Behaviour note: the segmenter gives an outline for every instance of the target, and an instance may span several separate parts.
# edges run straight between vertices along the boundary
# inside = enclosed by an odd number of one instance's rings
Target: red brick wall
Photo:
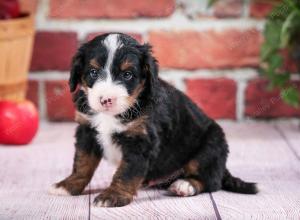
[[[110,31],[118,31],[130,34],[141,42],[150,42],[154,47],[154,54],[159,61],[161,69],[160,76],[185,92],[213,118],[241,120],[248,118],[296,117],[300,115],[300,111],[287,106],[280,100],[278,91],[267,91],[265,80],[259,78],[257,72],[259,64],[259,56],[260,46],[263,40],[262,34],[263,20],[272,7],[267,1],[252,1],[247,6],[244,0],[221,0],[209,10],[206,5],[206,1],[182,0],[141,0],[137,1],[125,0],[64,0],[49,0],[45,1],[33,0],[21,0],[23,10],[35,12],[37,17],[37,30],[31,68],[28,98],[32,100],[39,106],[42,116],[51,120],[73,120],[74,111],[67,85],[68,74],[71,58],[78,46],[98,34]]]

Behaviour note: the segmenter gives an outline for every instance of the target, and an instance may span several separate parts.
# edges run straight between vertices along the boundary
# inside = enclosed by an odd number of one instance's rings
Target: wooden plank
[[[298,120],[296,121],[285,121],[278,123],[275,124],[276,128],[278,128],[281,133],[289,146],[294,153],[296,157],[300,160],[300,121]]]
[[[245,180],[253,181],[259,183],[260,193],[257,195],[244,195],[220,191],[212,194],[222,219],[299,219],[300,215],[300,164],[288,147],[286,143],[272,125],[264,123],[254,123],[253,122],[240,124],[223,124],[229,141],[231,152],[228,163],[229,168],[233,174]]]
[[[188,198],[167,196],[165,191],[152,189],[144,189],[139,191],[137,196],[132,203],[127,206],[118,208],[101,208],[92,206],[91,211],[91,219],[163,219],[217,219],[208,193]],[[91,186],[94,192],[92,195],[92,201],[100,191],[109,186],[115,168],[106,163],[106,161],[102,161],[100,167],[96,172],[96,174],[92,181]]]
[[[48,195],[47,191],[51,184],[65,177],[70,174],[72,166],[73,152],[74,152],[73,143],[74,124],[43,124],[37,137],[30,146],[22,147],[0,147],[0,153],[1,157],[0,164],[0,219],[80,219],[87,219],[89,211],[89,195],[74,197],[64,197]]]

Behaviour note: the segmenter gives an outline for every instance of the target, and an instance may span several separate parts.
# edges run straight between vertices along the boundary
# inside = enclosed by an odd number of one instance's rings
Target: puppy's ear
[[[73,56],[71,71],[70,75],[69,82],[70,91],[73,92],[76,90],[77,86],[77,85],[81,83],[81,78],[84,66],[84,57],[85,45],[84,45],[80,47],[74,57]]]
[[[147,44],[144,44],[139,48],[142,53],[143,58],[142,59],[142,65],[143,71],[146,77],[146,79],[149,79],[151,84],[154,85],[158,79],[158,67],[157,60],[153,57],[152,52],[152,46],[146,43]]]

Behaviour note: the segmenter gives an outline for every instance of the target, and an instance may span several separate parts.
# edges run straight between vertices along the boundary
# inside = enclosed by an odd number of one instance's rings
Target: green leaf
[[[299,92],[295,87],[291,86],[285,89],[281,90],[281,96],[284,102],[285,102],[290,105],[294,107],[299,107]]]
[[[289,86],[290,73],[286,72],[282,69],[283,63],[283,58],[280,52],[282,48],[292,49],[296,48],[297,42],[299,42],[300,30],[300,0],[283,0],[281,4],[274,8],[273,10],[268,16],[264,31],[265,41],[261,47],[260,54],[261,61],[263,62],[261,73],[265,75],[270,81],[268,88],[270,89],[277,88],[281,89],[281,96],[284,101],[288,104],[294,106],[299,106],[300,98],[299,92],[296,87]]]
[[[268,20],[265,27],[264,34],[266,42],[268,42],[269,45],[273,45],[274,47],[278,47],[280,42],[280,35],[283,23],[282,21],[272,20]]]
[[[284,23],[283,23],[280,37],[281,41],[280,45],[283,48],[287,47],[290,43],[291,40],[293,36],[296,32],[299,32],[300,24],[300,13],[299,15],[298,11],[293,11],[287,18]]]
[[[262,61],[267,61],[270,57],[271,56],[274,54],[276,54],[278,50],[277,46],[271,45],[266,42],[262,44],[260,51],[260,56]]]
[[[300,13],[300,5],[299,0],[285,0],[289,5],[290,8],[295,11],[299,11],[297,12]]]
[[[218,1],[219,0],[208,0],[208,9],[210,7]]]
[[[278,68],[282,67],[283,63],[283,59],[282,56],[277,53],[270,57],[269,62],[269,67],[274,70],[276,70]]]
[[[282,3],[277,6],[273,8],[272,12],[267,16],[268,20],[275,20],[284,21],[292,11],[293,9],[290,4],[288,0],[284,0]]]
[[[281,21],[277,21],[269,20],[271,21],[267,21],[264,31],[265,40],[261,48],[260,54],[262,61],[266,61],[271,56],[274,54],[276,54],[279,48],[280,40],[280,35],[277,33],[280,33],[282,27],[282,23]]]
[[[279,74],[274,74],[272,77],[271,81],[272,87],[277,87],[281,88],[285,86],[289,80],[290,78],[290,74],[288,73],[283,73]]]
[[[271,81],[272,86],[275,86],[282,85],[286,82],[285,79],[290,77],[286,76],[289,75],[288,73],[284,74],[280,72],[280,68],[282,67],[283,63],[283,59],[281,55],[277,53],[273,53],[275,54],[272,54],[265,59],[265,68],[263,68],[263,72],[262,73],[268,77]]]

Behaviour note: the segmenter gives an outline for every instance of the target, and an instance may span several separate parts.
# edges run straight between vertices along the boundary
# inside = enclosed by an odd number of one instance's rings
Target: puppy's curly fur
[[[71,90],[74,94],[74,102],[78,111],[77,118],[79,123],[76,133],[76,152],[74,160],[73,172],[69,177],[54,185],[59,190],[63,189],[73,195],[80,194],[89,182],[102,157],[117,165],[118,169],[114,176],[110,187],[98,196],[95,200],[95,205],[108,207],[123,206],[131,202],[139,187],[144,186],[157,185],[168,188],[170,192],[180,196],[190,196],[205,192],[212,192],[222,189],[239,193],[254,194],[258,192],[254,183],[247,183],[231,175],[226,166],[228,147],[223,131],[217,123],[206,115],[184,94],[158,77],[158,65],[151,52],[151,47],[147,44],[142,45],[132,38],[124,34],[118,33],[110,33],[97,37],[80,48],[74,58],[69,84]]]

